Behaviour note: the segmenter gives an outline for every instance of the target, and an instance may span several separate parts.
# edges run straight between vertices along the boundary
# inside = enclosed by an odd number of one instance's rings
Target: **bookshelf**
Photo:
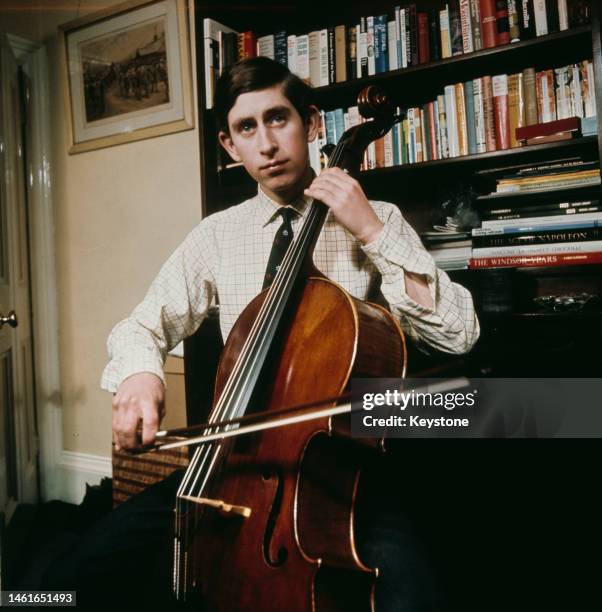
[[[315,88],[319,107],[326,110],[355,105],[356,94],[368,83],[381,83],[399,107],[419,106],[433,99],[446,85],[494,74],[518,72],[530,66],[537,71],[578,62],[587,59],[593,63],[597,117],[602,119],[602,57],[600,32],[600,7],[596,1],[590,4],[591,23],[546,35],[382,73]],[[239,165],[218,170],[218,145],[213,111],[205,108],[203,21],[207,16],[239,31],[252,30],[261,36],[285,29],[293,34],[344,24],[354,24],[364,15],[391,14],[396,3],[379,1],[368,3],[355,1],[323,3],[319,11],[309,9],[305,2],[286,0],[265,4],[243,1],[230,4],[210,0],[195,3],[198,86],[203,214],[207,215],[239,202],[255,194],[256,184]],[[369,198],[394,202],[418,232],[430,229],[431,216],[445,190],[459,182],[473,183],[475,172],[488,168],[537,163],[578,156],[586,160],[600,160],[602,156],[602,120],[598,120],[597,134],[564,141],[540,144],[368,170],[362,173],[360,181]],[[500,273],[512,294],[539,291],[542,286],[551,287],[555,282],[536,282],[532,279],[554,279],[558,288],[563,278],[569,279],[568,285],[601,291],[601,287],[590,279],[602,270],[600,266],[593,264],[588,266],[568,266],[554,269],[542,268],[506,270]],[[497,316],[509,321],[522,320],[521,331],[527,329],[530,318],[528,299],[512,300],[497,313],[482,308],[491,295],[483,297],[483,287],[487,286],[488,270],[459,270],[450,272],[450,277],[471,289],[482,315],[484,342],[492,342],[490,333]],[[552,326],[557,319],[565,325],[592,319],[552,315],[537,318]],[[415,1],[419,10],[439,9],[446,4],[439,0]],[[483,356],[476,350],[476,369],[483,370]],[[599,194],[600,186],[585,190],[589,194]]]

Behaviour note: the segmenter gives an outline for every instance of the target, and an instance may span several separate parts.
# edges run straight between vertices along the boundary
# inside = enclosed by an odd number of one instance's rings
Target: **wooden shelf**
[[[378,74],[366,78],[349,80],[343,83],[338,83],[323,87],[316,88],[317,92],[335,90],[352,82],[365,86],[372,83],[380,78],[397,77],[424,71],[431,71],[440,67],[456,65],[478,60],[484,57],[491,59],[501,55],[521,51],[529,50],[534,47],[542,48],[551,45],[564,44],[565,42],[586,37],[584,42],[589,44],[591,35],[591,25],[585,25],[567,30],[553,33],[535,38],[454,56],[436,61]]]
[[[583,153],[597,155],[598,145],[598,136],[588,136],[567,141],[563,141],[520,147],[477,154],[423,162],[412,164],[406,164],[384,168],[378,168],[363,172],[362,175],[371,176],[382,176],[391,173],[412,172],[417,171],[430,170],[440,167],[473,166],[491,166],[499,162],[500,158],[514,162],[523,162],[527,163],[532,159],[539,162],[554,158],[558,156],[567,154],[578,155]]]
[[[505,164],[528,164],[554,160],[564,156],[581,156],[592,158],[598,156],[598,136],[589,136],[571,140],[527,146],[472,155],[374,169],[361,172],[359,179],[366,191],[375,194],[374,200],[391,198],[397,190],[395,186],[403,184],[410,185],[425,175],[429,177],[429,184],[424,187],[428,190],[439,182],[430,180],[435,174],[445,180],[455,177],[459,174],[466,175],[478,169],[495,168],[503,160]],[[251,179],[242,165],[237,165],[218,172],[221,193],[227,205],[253,195],[256,189],[255,182]],[[600,187],[589,187],[591,193]]]

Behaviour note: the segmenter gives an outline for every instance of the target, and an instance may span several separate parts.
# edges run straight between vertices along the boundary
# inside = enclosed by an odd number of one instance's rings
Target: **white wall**
[[[198,129],[74,155],[68,155],[64,90],[59,62],[57,26],[102,6],[96,0],[82,0],[78,9],[78,0],[57,2],[30,0],[12,4],[14,11],[0,13],[2,30],[47,44],[49,59],[53,177],[53,195],[55,214],[60,357],[60,403],[62,410],[64,455],[76,471],[79,457],[90,465],[103,465],[94,460],[111,457],[111,397],[99,387],[100,376],[106,361],[106,338],[113,325],[128,314],[143,296],[162,263],[201,217]],[[109,0],[103,6],[119,3]],[[191,18],[192,41],[194,25]],[[193,50],[193,76],[195,71]]]

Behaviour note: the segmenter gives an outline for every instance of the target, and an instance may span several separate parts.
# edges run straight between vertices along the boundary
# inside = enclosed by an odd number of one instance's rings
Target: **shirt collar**
[[[281,208],[281,205],[273,200],[262,190],[260,185],[258,183],[258,192],[257,196],[262,224],[264,226],[271,222],[277,214],[279,208]],[[309,208],[309,206],[314,199],[301,193],[299,197],[293,201],[289,202],[285,206],[293,209],[297,215],[302,217]]]

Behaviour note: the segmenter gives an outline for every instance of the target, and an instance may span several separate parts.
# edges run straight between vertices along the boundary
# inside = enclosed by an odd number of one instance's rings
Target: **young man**
[[[319,199],[331,209],[314,253],[315,266],[361,300],[366,298],[376,279],[381,278],[381,291],[404,329],[411,337],[451,354],[468,352],[478,337],[479,329],[470,294],[438,269],[394,204],[368,201],[359,183],[339,168],[326,169],[316,178],[309,164],[308,143],[317,137],[320,113],[313,103],[312,89],[280,64],[262,56],[237,63],[220,78],[216,88],[215,103],[220,143],[236,161],[240,161],[258,184],[258,195],[239,205],[204,219],[167,261],[143,301],[129,317],[114,327],[108,342],[111,359],[103,374],[102,387],[115,393],[113,401],[113,430],[116,447],[134,447],[137,425],[142,422],[143,443],[152,442],[163,414],[164,383],[162,367],[168,351],[198,328],[217,294],[220,302],[220,324],[224,339],[243,308],[261,290],[272,244],[280,223],[279,208],[291,207],[293,235],[300,228],[312,198]]]
[[[456,353],[468,352],[480,333],[469,293],[438,270],[416,235],[393,204],[368,201],[358,182],[339,169],[329,169],[316,178],[309,164],[308,143],[317,136],[319,113],[312,101],[312,89],[277,62],[261,57],[240,62],[224,73],[217,83],[215,102],[221,144],[258,182],[258,195],[223,212],[207,217],[193,230],[164,265],[141,304],[112,330],[108,343],[111,359],[103,374],[102,386],[113,393],[113,430],[116,447],[127,448],[135,446],[137,425],[142,424],[143,443],[152,442],[163,413],[164,388],[162,367],[167,351],[198,328],[215,298],[219,294],[221,328],[224,338],[245,306],[262,289],[266,267],[283,208],[291,208],[291,228],[295,236],[314,197],[325,203],[331,210],[314,253],[315,266],[358,298],[365,298],[376,279],[381,278],[381,291],[408,334],[440,349]],[[101,607],[118,593],[122,603],[170,607],[167,578],[156,575],[158,555],[170,554],[163,541],[173,519],[173,507],[180,474],[176,474],[120,506],[97,525],[59,567],[50,570],[43,585],[47,588],[78,588],[78,599]],[[410,522],[404,518],[397,496],[402,487],[390,486],[382,492],[374,478],[374,489],[364,497],[376,504],[358,509],[359,551],[368,564],[382,568],[376,592],[378,612],[438,610],[438,595],[429,567]],[[100,580],[104,589],[93,589]]]

